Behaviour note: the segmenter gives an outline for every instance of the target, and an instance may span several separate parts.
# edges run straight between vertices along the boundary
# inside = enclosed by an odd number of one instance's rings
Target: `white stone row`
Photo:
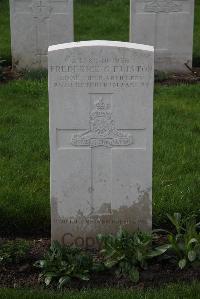
[[[130,42],[154,46],[155,48],[155,69],[167,72],[187,72],[188,70],[185,64],[192,68],[193,38],[194,10],[194,0],[130,0],[130,9],[131,13],[130,22]],[[22,69],[47,68],[47,50],[49,45],[53,45],[70,42],[74,41],[73,8],[73,0],[10,0],[11,43],[12,43],[13,68]]]

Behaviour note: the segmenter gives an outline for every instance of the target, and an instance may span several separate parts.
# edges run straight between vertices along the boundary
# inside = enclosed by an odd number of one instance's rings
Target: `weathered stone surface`
[[[13,67],[19,69],[26,69],[47,68],[47,54],[49,45],[73,41],[73,0],[53,0],[55,1],[47,0],[10,0],[10,12],[11,34],[12,53],[13,63]]]
[[[97,41],[91,41],[53,46],[49,48],[49,88],[50,122],[51,174],[52,237],[66,244],[74,243],[81,246],[92,247],[97,247],[96,234],[101,233],[115,233],[121,226],[132,231],[137,229],[150,230],[152,221],[151,211],[152,167],[153,89],[154,75],[154,54],[153,47],[121,42]]]
[[[155,47],[155,69],[157,70],[169,72],[187,72],[189,71],[185,64],[186,62],[191,68],[192,64],[193,42],[194,7],[194,0],[130,0],[131,4],[130,33],[130,41],[147,45],[151,45]]]

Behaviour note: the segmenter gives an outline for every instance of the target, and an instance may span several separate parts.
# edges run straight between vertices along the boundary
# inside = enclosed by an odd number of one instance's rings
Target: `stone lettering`
[[[194,0],[130,0],[131,7],[130,30],[130,41],[132,42],[150,45],[154,46],[155,50],[155,70],[173,73],[181,72],[179,73],[186,73],[190,71],[185,64],[192,67],[193,46],[194,7]]]
[[[52,240],[57,240],[65,244],[73,244],[77,246],[91,248],[99,246],[96,238],[99,233],[116,233],[122,227],[130,231],[151,229],[152,149],[153,123],[153,110],[154,52],[152,47],[127,43],[103,41],[90,41],[53,46],[49,48],[49,88],[50,122],[51,174],[51,200]]]

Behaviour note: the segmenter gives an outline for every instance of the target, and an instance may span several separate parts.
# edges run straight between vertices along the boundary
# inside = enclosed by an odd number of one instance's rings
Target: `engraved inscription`
[[[172,0],[154,0],[146,4],[144,10],[146,12],[153,12],[158,13],[162,12],[164,13],[177,12],[181,12],[182,10],[182,4],[177,4]]]
[[[101,146],[109,148],[115,146],[127,146],[133,144],[133,136],[126,134],[115,128],[115,124],[112,118],[112,113],[110,110],[110,105],[106,105],[101,97],[96,104],[96,109],[91,112],[89,121],[90,125],[90,130],[85,132],[81,134],[77,134],[73,135],[71,142],[73,146],[88,146],[92,148]]]
[[[52,83],[54,87],[75,88],[123,88],[144,87],[148,87],[153,74],[152,70],[152,64],[144,63],[145,64],[134,62],[136,63],[130,63],[129,59],[126,59],[122,57],[116,57],[112,58],[108,57],[95,57],[83,58],[81,57],[75,58],[71,57],[66,57],[66,64],[58,65],[55,64],[50,66],[50,72],[55,75],[55,79]]]
[[[32,6],[31,6],[33,17],[40,20],[41,21],[47,18],[49,18],[52,10],[49,4],[49,1],[47,0],[40,0],[36,1],[34,0]]]

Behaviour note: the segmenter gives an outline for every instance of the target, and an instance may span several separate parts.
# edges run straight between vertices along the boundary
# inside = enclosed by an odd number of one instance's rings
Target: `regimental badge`
[[[133,136],[116,129],[114,120],[112,118],[112,113],[110,109],[110,105],[104,103],[103,98],[99,98],[98,102],[96,104],[96,109],[91,112],[89,118],[90,130],[85,132],[81,134],[77,134],[73,135],[71,142],[72,146],[87,146],[92,148],[95,147],[107,147],[122,146],[126,146],[130,145],[134,143]]]

